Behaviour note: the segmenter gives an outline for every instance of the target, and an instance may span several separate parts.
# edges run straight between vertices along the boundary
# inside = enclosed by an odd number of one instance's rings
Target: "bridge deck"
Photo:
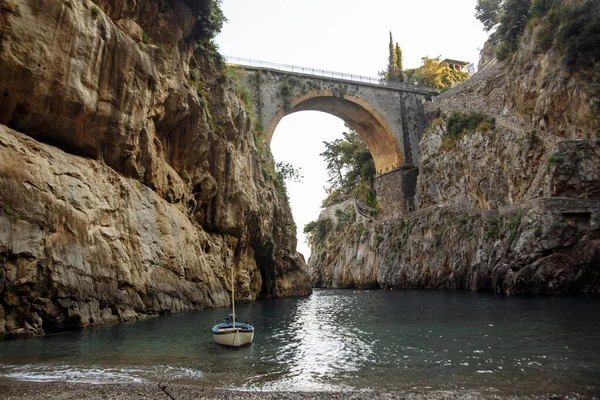
[[[311,77],[342,82],[346,83],[357,84],[385,89],[415,93],[420,94],[439,94],[439,90],[423,86],[419,86],[397,82],[383,82],[378,78],[339,72],[318,69],[270,62],[225,56],[226,63],[233,66],[238,66],[250,70],[254,70],[279,72],[283,72],[303,77]]]

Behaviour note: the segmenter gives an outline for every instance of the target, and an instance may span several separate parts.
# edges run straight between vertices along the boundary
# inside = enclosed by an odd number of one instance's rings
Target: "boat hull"
[[[212,330],[213,336],[215,343],[226,346],[235,347],[240,347],[250,343],[253,341],[254,333],[254,327],[248,324],[235,323],[235,327],[231,324],[223,323],[214,326]]]

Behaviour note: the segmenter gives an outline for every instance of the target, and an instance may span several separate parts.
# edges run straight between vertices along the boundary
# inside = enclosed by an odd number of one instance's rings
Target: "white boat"
[[[240,347],[253,341],[254,333],[254,327],[251,325],[246,323],[236,322],[235,317],[235,302],[234,291],[233,266],[232,269],[232,293],[231,297],[232,301],[232,313],[226,318],[225,322],[213,326],[212,333],[215,343],[226,346],[235,347]]]
[[[250,324],[235,322],[235,318],[232,313],[224,322],[216,325],[212,328],[212,332],[215,343],[226,346],[235,347],[239,347],[252,342],[254,335],[254,327]]]

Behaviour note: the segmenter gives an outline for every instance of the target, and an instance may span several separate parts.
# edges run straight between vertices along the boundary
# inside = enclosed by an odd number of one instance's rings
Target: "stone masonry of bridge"
[[[434,92],[429,88],[408,85],[390,86],[300,73],[283,71],[268,68],[233,65],[240,70],[240,81],[249,91],[256,109],[255,110],[269,143],[279,121],[285,116],[295,112],[309,110],[326,112],[340,118],[359,133],[368,147],[373,157],[377,174],[376,181],[379,203],[386,217],[405,214],[410,209],[405,205],[412,203],[414,191],[411,187],[416,181],[412,175],[407,181],[406,170],[418,165],[418,145],[426,123],[422,104],[425,98]],[[386,187],[393,182],[393,187]],[[397,205],[404,205],[399,210]]]

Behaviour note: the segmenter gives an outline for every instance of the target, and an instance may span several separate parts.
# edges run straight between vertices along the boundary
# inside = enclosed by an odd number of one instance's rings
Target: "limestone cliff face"
[[[600,115],[598,85],[590,71],[573,69],[564,62],[564,50],[555,45],[544,51],[540,50],[538,34],[544,29],[544,24],[548,16],[536,19],[530,23],[521,37],[517,51],[506,62],[499,62],[495,57],[497,45],[493,38],[486,42],[480,55],[479,72],[465,83],[439,96],[438,101],[451,103],[453,108],[471,111],[478,110],[491,114],[503,116],[534,129],[567,139],[598,137],[600,126]],[[586,3],[590,5],[590,11],[600,16],[600,3],[592,0],[573,2],[566,0],[558,0],[553,3],[553,7]]]
[[[320,245],[312,243],[314,254],[309,261],[313,282],[324,287],[461,289],[509,294],[600,293],[600,202],[561,198],[540,198],[510,208],[488,211],[451,206],[431,207],[412,213],[404,219],[366,224],[345,224],[337,220]]]
[[[322,217],[330,221],[319,225],[328,228],[311,237],[311,254],[309,269],[313,284],[326,287],[382,287],[463,289],[504,293],[535,293],[600,292],[600,143],[592,134],[599,125],[591,92],[569,81],[562,59],[552,51],[541,53],[535,49],[535,30],[526,32],[519,49],[512,59],[503,64],[495,60],[493,42],[485,45],[478,73],[425,105],[425,114],[432,124],[424,133],[419,146],[419,173],[416,191],[417,211],[400,218],[370,222],[356,218],[351,205],[333,215],[325,212]],[[451,139],[446,125],[447,117],[455,112],[479,111],[495,117],[495,129],[481,129]]]
[[[477,132],[465,135],[450,146],[442,146],[445,125],[435,125],[424,135],[420,145],[421,162],[417,188],[417,200],[420,210],[400,219],[370,222],[356,217],[352,202],[338,205],[324,211],[319,218],[331,222],[320,237],[312,236],[309,269],[313,285],[327,287],[355,287],[454,288],[505,293],[555,293],[581,291],[600,292],[600,229],[598,212],[600,205],[600,142],[579,140],[563,141],[530,131],[512,130],[500,121],[496,131],[485,133]]]
[[[320,218],[330,218],[329,229],[319,237],[312,236],[309,269],[313,284],[326,287],[383,287],[466,289],[510,294],[525,293],[541,293],[600,292],[600,143],[596,141],[576,140],[565,141],[539,132],[511,128],[510,121],[499,119],[497,129],[488,133],[476,132],[465,135],[450,145],[442,145],[446,127],[442,124],[431,127],[421,140],[420,151],[421,160],[416,199],[419,209],[403,218],[370,222],[356,219],[351,203],[333,217],[328,213]]]
[[[585,70],[578,73],[571,71],[563,61],[561,52],[554,48],[543,52],[537,49],[536,33],[544,27],[539,23],[535,28],[526,30],[521,40],[519,49],[510,61],[506,71],[508,87],[508,95],[506,105],[506,113],[514,116],[537,129],[569,139],[577,138],[596,137],[600,134],[600,113],[597,85],[587,77]],[[588,1],[595,9],[596,15],[600,15],[600,2]]]
[[[355,288],[379,288],[379,283],[377,278],[379,266],[378,260],[379,248],[379,234],[382,229],[380,225],[376,226],[361,218],[357,219],[353,201],[349,200],[326,208],[319,216],[319,221],[331,221],[318,230],[310,235],[311,253],[309,260],[309,267],[311,282],[314,287]],[[365,234],[366,230],[371,232]]]
[[[528,200],[543,197],[564,197],[593,200],[600,200],[600,142],[593,140],[563,140],[559,137],[534,130],[515,128],[506,120],[498,118],[496,130],[487,133],[477,132],[465,135],[449,146],[441,145],[446,134],[444,124],[434,125],[425,133],[420,146],[421,161],[417,189],[417,201],[420,208],[441,204],[492,210],[503,206],[516,205]]]
[[[236,288],[240,301],[250,301],[262,296],[304,295],[310,291],[304,259],[296,253],[295,228],[284,193],[268,168],[272,161],[262,142],[256,142],[249,118],[219,60],[202,41],[198,2],[179,0],[171,2],[70,1],[52,2],[0,0],[0,273],[0,336],[36,335],[61,329],[139,318],[148,315],[228,305],[229,267],[236,270]]]

